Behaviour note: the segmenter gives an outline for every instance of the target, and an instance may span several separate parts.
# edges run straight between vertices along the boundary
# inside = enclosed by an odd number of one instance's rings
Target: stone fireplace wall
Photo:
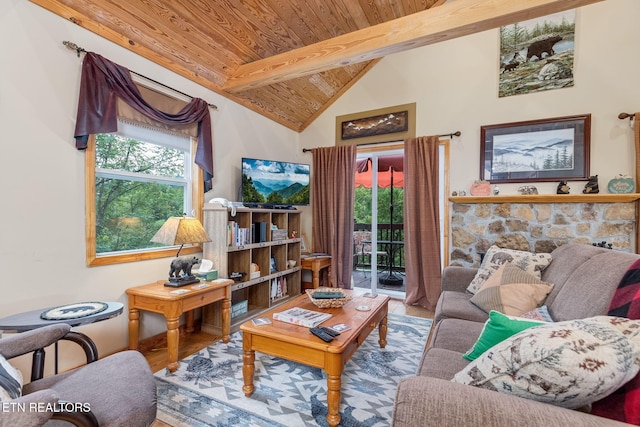
[[[495,244],[501,247],[534,252],[548,252],[565,243],[576,242],[588,244],[604,242],[612,244],[612,249],[635,253],[636,201],[622,202],[611,201],[600,203],[587,202],[567,203],[562,199],[558,202],[546,202],[522,203],[497,200],[491,202],[490,198],[468,198],[469,202],[465,203],[465,197],[451,198],[451,233],[450,264],[469,267],[479,267],[481,256],[491,245]],[[548,196],[541,201],[547,201],[554,197]]]

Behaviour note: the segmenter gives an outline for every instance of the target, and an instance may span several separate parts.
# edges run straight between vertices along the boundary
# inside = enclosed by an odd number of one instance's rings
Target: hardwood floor
[[[391,299],[389,306],[389,312],[392,313],[412,316],[433,319],[434,315],[434,312],[425,308],[418,306],[408,306],[404,304],[402,300],[396,299]]]
[[[178,360],[182,359],[210,345],[221,338],[219,337],[198,331],[190,334],[180,335],[180,342]],[[152,349],[141,347],[141,351],[147,360],[151,368],[154,373],[161,370],[166,366],[167,356],[167,351],[166,342],[159,341]],[[392,298],[389,304],[389,313],[414,316],[433,319],[433,312],[424,308],[416,306],[406,306],[402,300]],[[153,423],[153,427],[172,427],[161,421],[157,420]]]

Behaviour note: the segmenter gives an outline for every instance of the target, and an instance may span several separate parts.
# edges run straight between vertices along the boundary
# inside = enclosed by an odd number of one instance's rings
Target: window
[[[117,133],[95,135],[87,150],[87,182],[87,264],[91,266],[112,264],[147,259],[174,256],[177,251],[149,241],[169,216],[181,216],[184,212],[202,219],[202,172],[194,164],[195,143],[190,137],[161,131],[147,126],[120,122]],[[182,249],[183,254],[202,251],[199,245]]]

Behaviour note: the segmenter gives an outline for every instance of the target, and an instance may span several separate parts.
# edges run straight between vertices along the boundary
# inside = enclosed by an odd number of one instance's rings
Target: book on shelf
[[[233,221],[229,221],[227,225],[227,236],[226,243],[227,241],[227,246],[233,246],[233,244],[235,240],[235,234],[234,236],[235,230],[235,222]]]
[[[243,228],[239,226],[239,224],[234,221],[229,221],[227,227],[227,246],[240,246],[250,244],[252,239],[251,232],[251,228]]]
[[[273,319],[276,320],[306,327],[314,327],[332,317],[332,314],[314,311],[296,307],[280,312],[273,313]]]
[[[287,280],[285,276],[281,276],[271,280],[271,288],[270,292],[271,296],[271,301],[274,301],[283,298],[287,296]]]

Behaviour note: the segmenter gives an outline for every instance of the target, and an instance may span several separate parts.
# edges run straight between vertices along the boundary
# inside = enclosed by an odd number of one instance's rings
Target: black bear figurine
[[[599,193],[598,180],[598,175],[595,175],[590,177],[582,192],[585,194],[594,194]]]
[[[567,181],[560,181],[557,188],[557,194],[569,194],[570,190],[570,188],[567,183]]]
[[[169,278],[179,278],[184,276],[188,277],[192,275],[191,271],[194,264],[199,264],[200,260],[196,257],[192,257],[190,258],[175,258],[171,263],[169,275]],[[180,272],[182,271],[182,276],[181,276]]]

